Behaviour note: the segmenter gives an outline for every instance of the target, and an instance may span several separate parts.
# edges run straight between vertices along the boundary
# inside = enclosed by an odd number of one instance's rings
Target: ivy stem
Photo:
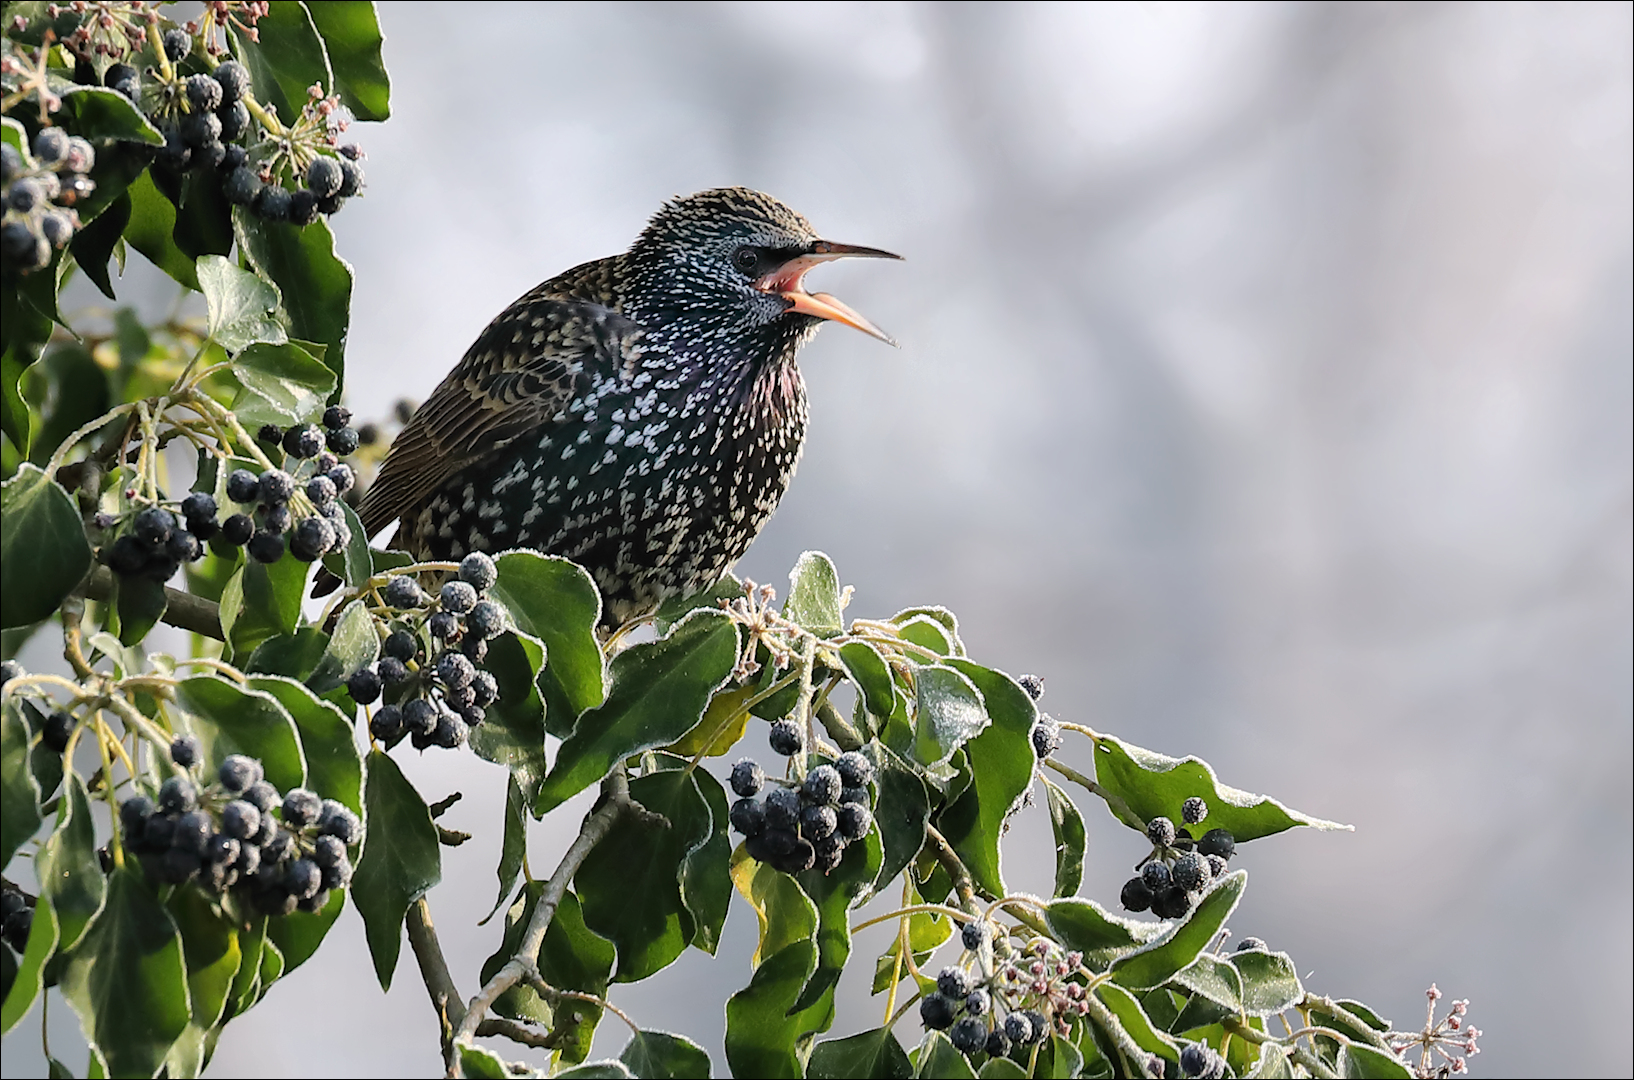
[[[1229,1017],[1222,1021],[1222,1025],[1227,1032],[1256,1045],[1275,1044],[1285,1046],[1296,1061],[1316,1076],[1330,1080],[1338,1075],[1330,1068],[1317,1056],[1294,1041],[1300,1036],[1315,1033],[1318,1029],[1302,1028],[1288,1036],[1288,1042],[1259,1031],[1235,1017]],[[1325,1028],[1319,1029],[1321,1034],[1349,1045],[1349,1040],[1337,1032]]]
[[[884,1020],[887,1026],[891,1023],[901,977],[903,957],[908,946],[908,920],[902,919],[898,925],[896,948],[891,979],[886,1003]],[[907,904],[912,895],[911,880],[905,875],[903,889],[903,904]]]
[[[551,985],[541,977],[529,979],[529,984],[544,997],[562,1000],[575,1000],[593,1004],[615,1015],[629,1027],[633,1033],[639,1035],[643,1030],[629,1015],[606,999],[589,993],[559,989]]]
[[[799,688],[796,723],[804,735],[807,747],[813,747],[817,743],[813,711],[811,707],[812,679],[815,660],[816,636],[808,634],[803,636],[801,656],[799,663]],[[806,774],[806,753],[795,755],[796,778],[803,782]]]
[[[1140,1048],[1113,1013],[1094,993],[1090,992],[1085,995],[1084,999],[1093,1022],[1102,1030],[1112,1035],[1118,1051],[1139,1069],[1139,1075],[1146,1077],[1153,1075],[1146,1067],[1152,1055]]]
[[[1103,799],[1117,816],[1127,822],[1138,820],[1138,816],[1122,797],[1110,792],[1090,778],[1050,756],[1042,760],[1044,764]]]
[[[120,405],[81,426],[64,439],[53,453],[44,470],[47,476],[54,477],[69,452],[80,442],[118,416],[134,411],[137,403],[132,402]]]
[[[469,1045],[484,1015],[501,994],[525,979],[531,982],[539,978],[537,958],[550,924],[571,879],[596,845],[608,834],[619,817],[627,812],[649,814],[631,800],[625,768],[619,764],[602,783],[603,804],[586,818],[580,831],[542,891],[529,924],[513,956],[471,1000],[453,1034],[452,1044]]]
[[[971,917],[982,918],[981,908],[976,898],[973,881],[968,870],[944,836],[933,826],[927,826],[927,839],[932,846],[936,857],[949,872],[952,878],[955,891],[959,896],[961,904]]]

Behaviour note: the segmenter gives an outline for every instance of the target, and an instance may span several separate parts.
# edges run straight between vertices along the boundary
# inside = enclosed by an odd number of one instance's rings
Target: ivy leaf
[[[905,1080],[913,1075],[913,1064],[890,1028],[880,1027],[842,1039],[819,1042],[812,1052],[806,1075],[813,1080],[823,1078],[869,1080]]]
[[[262,341],[248,346],[233,359],[231,373],[241,386],[231,408],[249,428],[268,423],[283,426],[312,421],[321,413],[337,385],[335,372],[305,348],[291,341],[273,344]]]
[[[942,665],[924,665],[915,668],[916,710],[913,752],[916,760],[927,766],[939,765],[947,761],[961,745],[987,727],[990,722],[979,691],[963,673]]]
[[[207,302],[209,335],[231,353],[236,353],[251,344],[261,342],[277,345],[287,341],[287,334],[274,316],[279,304],[279,295],[276,289],[253,273],[242,270],[220,255],[207,254],[199,257],[196,263],[196,275]]]
[[[360,589],[374,571],[373,561],[368,542],[367,534],[351,505],[340,499],[338,503],[349,530],[350,537],[344,547],[327,553],[322,559],[324,567],[338,577],[350,588]]]
[[[368,755],[366,774],[366,843],[351,886],[352,895],[365,924],[365,933],[381,988],[389,989],[400,949],[403,923],[407,909],[440,880],[440,845],[435,825],[423,799],[388,756],[377,750]]]
[[[526,823],[527,801],[513,774],[507,777],[507,793],[503,819],[501,855],[497,870],[499,889],[494,907],[481,922],[485,923],[496,913],[512,892],[524,861],[526,846]]]
[[[918,1067],[914,1075],[925,1080],[975,1080],[976,1075],[967,1058],[953,1047],[947,1037],[940,1032],[932,1031],[926,1035],[917,1052]]]
[[[1347,1046],[1341,1045],[1339,1052],[1336,1071],[1339,1076],[1347,1078],[1381,1078],[1385,1080],[1407,1080],[1414,1075],[1401,1059],[1392,1054],[1364,1044],[1353,1043]]]
[[[257,645],[243,666],[244,672],[282,676],[299,681],[307,679],[316,669],[328,647],[329,635],[314,627],[302,627],[291,634],[274,636]]]
[[[1350,830],[1354,827],[1312,817],[1286,807],[1275,799],[1220,784],[1209,764],[1196,757],[1177,759],[1137,747],[1110,736],[1101,736],[1095,745],[1096,781],[1112,794],[1122,798],[1139,823],[1128,819],[1124,822],[1143,832],[1147,820],[1163,815],[1179,822],[1184,799],[1195,796],[1205,799],[1210,811],[1203,827],[1228,829],[1237,843],[1269,836],[1299,825],[1325,830]]]
[[[547,771],[545,750],[544,706],[537,688],[537,678],[546,656],[542,643],[526,633],[510,631],[491,641],[485,668],[495,676],[500,695],[486,710],[486,720],[470,731],[470,746],[482,759],[507,766],[513,778],[521,784],[529,804],[537,796]]]
[[[941,628],[941,635],[950,651],[947,655],[964,656],[966,652],[959,634],[957,617],[949,609],[939,606],[925,606],[906,609],[894,615],[890,621],[895,625],[902,627],[920,618],[926,618],[938,624]]]
[[[23,462],[14,476],[0,485],[0,625],[7,629],[30,625],[50,617],[91,568],[92,555],[74,498],[37,466]]]
[[[875,888],[881,890],[888,886],[919,853],[925,843],[929,818],[930,798],[924,782],[914,770],[881,743],[874,742],[863,748],[876,770],[874,817],[883,847],[883,860]]]
[[[714,956],[728,911],[732,890],[730,871],[732,845],[727,832],[729,808],[725,793],[720,784],[712,775],[700,769],[693,771],[692,776],[710,811],[711,820],[708,838],[685,857],[680,878],[682,900],[695,925],[691,945]]]
[[[254,40],[229,23],[235,53],[249,69],[255,94],[260,101],[276,105],[280,119],[286,124],[293,124],[308,101],[307,88],[315,84],[327,89],[333,84],[327,52],[305,3],[283,0],[271,4],[255,25],[256,34]]]
[[[1029,1076],[1028,1071],[1007,1057],[991,1058],[984,1063],[977,1075],[984,1080],[1023,1080]]]
[[[816,551],[808,551],[801,554],[790,574],[790,590],[782,612],[784,617],[821,637],[831,636],[842,631],[841,591],[836,568],[827,555]]]
[[[1247,1075],[1255,1080],[1292,1080],[1297,1075],[1287,1051],[1277,1044],[1270,1043],[1259,1047],[1259,1059],[1252,1071]]]
[[[191,1013],[188,1027],[173,1045],[167,1058],[169,1076],[198,1076],[205,1065],[207,1036],[224,1014],[235,978],[243,959],[235,925],[212,907],[211,901],[198,889],[183,888],[173,891],[166,904],[180,931],[187,974]]]
[[[0,810],[0,853],[4,856],[2,865],[8,865],[19,848],[35,833],[42,821],[38,805],[40,793],[29,767],[29,730],[13,697],[8,695],[0,722]]]
[[[332,0],[306,5],[315,28],[323,40],[333,75],[335,91],[359,121],[385,121],[389,116],[389,78],[381,56],[383,40],[373,3],[365,0]]]
[[[734,1076],[753,1076],[774,1080],[804,1076],[801,1045],[812,1033],[826,1031],[833,1021],[834,1008],[832,991],[806,1010],[790,1011],[792,1006],[816,964],[816,943],[810,940],[800,940],[787,945],[762,961],[754,973],[749,986],[731,996],[726,1005],[725,1054]]]
[[[191,1016],[180,935],[168,911],[149,894],[138,870],[128,866],[109,875],[106,903],[86,930],[79,947],[69,956],[59,988],[79,1017],[88,1042],[102,1055],[111,1076],[153,1076],[163,1063],[174,1041],[185,1029]]]
[[[229,577],[220,601],[220,614],[223,631],[236,656],[252,654],[256,647],[270,637],[292,634],[298,624],[309,566],[293,558],[284,558],[270,565],[250,559]]]
[[[42,895],[48,898],[58,921],[61,950],[66,952],[77,944],[86,927],[104,904],[106,892],[106,880],[96,853],[95,824],[84,785],[75,772],[68,772],[65,796],[59,804],[57,826],[35,857],[36,875]]]
[[[1240,976],[1242,988],[1241,1010],[1251,1016],[1268,1017],[1288,1009],[1304,997],[1304,991],[1291,958],[1284,952],[1251,949],[1236,951],[1230,958],[1230,964]]]
[[[113,609],[116,614],[118,640],[124,645],[133,646],[141,642],[162,617],[169,603],[164,585],[145,577],[116,577],[114,581]]]
[[[816,938],[818,947],[817,965],[794,1007],[797,1011],[812,1005],[838,985],[853,948],[848,915],[851,909],[871,895],[882,860],[882,848],[877,833],[871,830],[864,840],[847,844],[838,867],[826,874],[814,868],[798,876],[801,886],[817,908],[819,919]]]
[[[1145,989],[1159,985],[1193,962],[1208,944],[1234,910],[1246,885],[1246,871],[1236,871],[1219,880],[1196,904],[1186,918],[1170,926],[1165,933],[1139,949],[1114,961],[1110,968],[1113,980],[1128,988]]]
[[[132,208],[129,196],[121,190],[101,213],[80,228],[70,242],[69,249],[76,263],[104,295],[111,300],[116,299],[108,266],[111,258],[118,252],[119,268],[122,274],[124,259],[123,249],[119,246],[131,216]]]
[[[1166,985],[1177,988],[1195,998],[1200,997],[1219,1005],[1231,1014],[1240,1013],[1242,1006],[1242,981],[1235,967],[1210,953],[1204,952],[1193,962],[1172,977]],[[1179,1030],[1190,1030],[1184,1027]]]
[[[12,699],[6,706],[20,705],[32,747],[29,752],[29,769],[38,786],[40,806],[54,796],[61,784],[63,773],[63,754],[53,750],[40,739],[35,739],[43,730],[46,717],[31,701]]]
[[[741,845],[734,853],[731,874],[734,887],[756,913],[759,925],[757,948],[751,958],[751,965],[759,966],[764,959],[795,943],[810,941],[816,933],[818,922],[816,907],[794,879],[748,857]]]
[[[636,1033],[620,1055],[620,1059],[629,1069],[632,1074],[645,1080],[703,1080],[710,1076],[710,1059],[706,1051],[685,1037],[664,1032],[643,1030]]]
[[[545,643],[547,665],[538,682],[546,705],[545,725],[548,732],[563,739],[570,735],[580,714],[603,703],[606,695],[604,658],[595,632],[601,615],[600,597],[587,572],[566,559],[529,552],[508,552],[495,559],[499,575],[488,596],[506,607],[515,626]]]
[[[364,601],[360,599],[352,602],[343,609],[331,635],[323,656],[305,684],[314,694],[324,695],[345,684],[352,675],[375,662],[379,657],[380,643],[373,620]]]
[[[463,1043],[458,1046],[460,1070],[460,1075],[475,1080],[510,1080],[511,1075],[503,1059],[483,1047]]]
[[[1085,965],[1095,972],[1102,972],[1115,960],[1139,950],[1168,929],[1168,924],[1126,918],[1111,914],[1092,900],[1073,897],[1053,900],[1047,907],[1046,920],[1055,938],[1067,948],[1083,953]]]
[[[541,787],[534,814],[542,815],[604,777],[612,765],[628,755],[674,742],[697,723],[712,693],[726,682],[737,659],[738,639],[736,627],[724,612],[696,611],[675,626],[665,639],[633,646],[618,655],[611,664],[611,689],[605,703],[585,713],[559,750],[555,766]]]
[[[16,971],[5,992],[4,1003],[0,1010],[0,1033],[8,1034],[27,1014],[44,987],[44,967],[56,950],[59,939],[58,923],[48,897],[41,895],[33,908],[33,919],[22,955],[18,958]]]
[[[124,235],[126,242],[174,280],[190,289],[199,290],[195,261],[177,243],[174,236],[177,220],[176,205],[156,187],[150,172],[145,171],[129,184],[127,192],[131,201],[131,216]]]
[[[941,814],[939,828],[968,868],[977,887],[991,897],[1007,895],[1001,869],[999,841],[1004,831],[1004,823],[1030,785],[1036,764],[1030,732],[1037,719],[1037,710],[1029,694],[1006,674],[959,658],[951,658],[947,665],[966,676],[980,693],[990,725],[963,745],[973,774],[970,786]]]
[[[728,602],[745,597],[743,583],[736,577],[729,573],[714,584],[695,593],[682,597],[673,597],[663,602],[654,614],[654,627],[658,636],[665,636],[674,625],[693,610],[700,608],[719,611],[724,600]]]
[[[305,784],[307,776],[301,740],[294,721],[277,699],[262,691],[247,689],[216,675],[198,675],[179,681],[175,686],[177,704],[189,715],[189,729],[201,739],[204,776],[213,776],[223,760],[233,753],[261,759],[267,780],[282,792]]]
[[[1069,796],[1047,778],[1041,777],[1045,792],[1056,848],[1056,870],[1053,894],[1057,898],[1075,895],[1081,884],[1087,840],[1084,822],[1080,812]]]
[[[576,1066],[555,1074],[556,1077],[568,1080],[634,1080],[634,1075],[622,1062],[615,1060],[605,1060]]]
[[[566,891],[550,923],[537,960],[542,977],[552,986],[599,996],[605,995],[616,954],[614,945],[585,927],[581,902],[573,892]],[[565,1062],[582,1062],[588,1054],[602,1011],[598,1005],[580,1002],[554,1013],[531,986],[518,985],[499,997],[494,1007],[502,1015],[550,1025],[556,1047]],[[528,882],[507,913],[505,936],[500,948],[484,962],[480,976],[484,984],[516,953],[546,883]]]
[[[247,927],[240,929],[239,940],[241,955],[246,958],[240,965],[228,993],[228,1000],[223,1022],[247,1010],[257,999],[261,990],[260,967],[258,960],[266,944],[268,918],[264,916],[253,916]]]
[[[333,235],[326,221],[321,220],[304,227],[260,220],[241,208],[235,208],[233,215],[234,228],[240,250],[258,274],[278,287],[282,298],[283,321],[292,338],[324,345],[322,361],[338,380],[344,378],[344,353],[353,283],[352,268],[333,253]]]
[[[941,657],[948,657],[955,654],[952,641],[945,627],[938,621],[926,615],[917,615],[903,623],[900,627],[898,633],[902,640],[930,651]]]
[[[248,681],[249,688],[271,696],[289,715],[298,731],[307,769],[306,786],[324,798],[337,800],[357,814],[363,814],[363,762],[348,718],[332,704],[319,698],[307,687],[289,678],[273,675],[252,675]]]
[[[65,125],[82,137],[97,141],[121,140],[156,146],[164,144],[163,136],[134,104],[122,94],[110,89],[87,86],[77,86],[61,93],[62,115],[58,119],[67,121]]]
[[[842,645],[838,651],[840,661],[862,695],[868,712],[881,718],[890,716],[895,708],[896,697],[889,667],[877,649],[866,642],[854,641]]]
[[[574,880],[583,907],[587,927],[614,942],[619,957],[614,981],[633,982],[650,976],[674,961],[694,936],[695,922],[682,901],[680,883],[685,858],[709,839],[711,822],[708,805],[688,771],[676,770],[647,775],[630,781],[631,797],[646,808],[667,818],[668,826],[646,822],[630,814],[622,815],[580,866]]]
[[[1084,1059],[1077,1046],[1057,1034],[1052,1034],[1049,1040],[1041,1046],[1033,1076],[1037,1080],[1048,1078],[1062,1080],[1079,1076]]]
[[[279,974],[269,978],[266,972],[262,973],[262,994],[276,977],[289,974],[313,955],[345,907],[345,891],[337,889],[331,892],[324,907],[316,912],[297,911],[268,922],[267,931],[268,947],[276,950],[280,970]]]

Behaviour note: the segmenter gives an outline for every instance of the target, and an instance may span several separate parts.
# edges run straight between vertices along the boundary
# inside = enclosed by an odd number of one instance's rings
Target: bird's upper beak
[[[755,282],[755,287],[765,292],[775,294],[790,302],[790,310],[847,325],[894,346],[898,344],[889,335],[838,299],[829,294],[807,292],[803,284],[803,276],[817,264],[846,257],[901,259],[898,255],[876,248],[819,240],[808,253],[797,256]]]

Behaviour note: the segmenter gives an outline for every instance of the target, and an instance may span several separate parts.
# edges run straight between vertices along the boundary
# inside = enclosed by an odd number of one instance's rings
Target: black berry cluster
[[[382,657],[373,666],[356,671],[347,682],[348,691],[358,705],[370,705],[383,696],[388,700],[370,718],[371,735],[390,746],[406,735],[418,750],[433,746],[456,748],[467,740],[470,728],[484,723],[487,708],[498,698],[498,683],[492,673],[481,666],[487,655],[490,641],[510,629],[506,610],[486,595],[498,578],[497,566],[487,554],[473,553],[463,558],[456,577],[444,583],[435,598],[427,593],[411,575],[391,576],[380,591],[386,606],[400,613],[382,645]]]
[[[1204,1043],[1189,1043],[1182,1048],[1179,1060],[1181,1074],[1185,1077],[1193,1077],[1199,1080],[1218,1080],[1226,1075],[1226,1062],[1223,1056]]]
[[[181,771],[162,782],[155,799],[140,793],[120,803],[119,815],[125,849],[136,853],[150,878],[175,886],[190,882],[217,894],[233,890],[269,915],[318,910],[327,904],[330,890],[348,886],[353,870],[349,850],[362,840],[361,822],[348,807],[300,787],[281,794],[266,780],[259,760],[232,754],[221,763],[214,782],[204,783],[198,777],[200,747],[197,739],[185,734],[174,739],[170,756]]]
[[[81,224],[74,205],[91,194],[96,185],[87,175],[96,161],[93,146],[83,138],[71,136],[58,127],[44,127],[33,138],[31,156],[8,144],[0,144],[0,199],[3,203],[3,221],[0,225],[0,253],[5,271],[23,273],[51,264],[54,252],[65,247]]]
[[[937,977],[937,989],[921,1000],[920,1017],[927,1029],[946,1031],[954,1047],[967,1055],[981,1052],[995,1058],[1026,1050],[1058,1030],[1065,1034],[1068,1023],[1087,1014],[1086,986],[1073,978],[1082,972],[1082,954],[1064,951],[1055,943],[1042,938],[1034,940],[1018,955],[997,965],[991,977],[983,978],[978,971],[959,966],[944,967]],[[967,951],[980,950],[987,937],[984,924],[968,923],[961,930]]]
[[[1235,850],[1234,838],[1227,829],[1211,829],[1195,840],[1189,827],[1178,828],[1170,818],[1160,816],[1148,822],[1146,832],[1154,850],[1137,868],[1139,873],[1124,884],[1120,898],[1125,910],[1138,912],[1150,909],[1161,918],[1183,918],[1213,881],[1224,875]],[[1206,800],[1193,796],[1184,801],[1181,817],[1186,826],[1198,826],[1208,815]]]
[[[791,875],[817,867],[826,874],[839,865],[847,843],[865,838],[873,824],[869,786],[874,778],[873,764],[855,751],[842,754],[832,764],[822,763],[812,768],[798,785],[768,779],[758,763],[746,758],[734,764],[729,783],[739,797],[730,811],[730,825],[745,838],[745,848],[750,857]],[[774,723],[773,736],[775,741],[779,727]],[[764,799],[755,797],[768,787]]]
[[[1,690],[13,680],[21,677],[26,673],[16,659],[7,659],[0,663],[0,688]]]
[[[32,926],[33,909],[28,896],[7,880],[0,894],[0,937],[10,949],[19,954],[24,952]]]

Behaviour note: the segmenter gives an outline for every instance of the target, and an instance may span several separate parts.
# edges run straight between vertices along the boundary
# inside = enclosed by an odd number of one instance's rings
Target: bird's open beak
[[[898,344],[889,335],[838,299],[829,294],[806,292],[803,283],[803,276],[817,264],[846,257],[901,259],[898,255],[876,248],[817,240],[809,253],[797,256],[755,282],[756,289],[777,295],[790,302],[790,310],[847,325],[894,346]]]

